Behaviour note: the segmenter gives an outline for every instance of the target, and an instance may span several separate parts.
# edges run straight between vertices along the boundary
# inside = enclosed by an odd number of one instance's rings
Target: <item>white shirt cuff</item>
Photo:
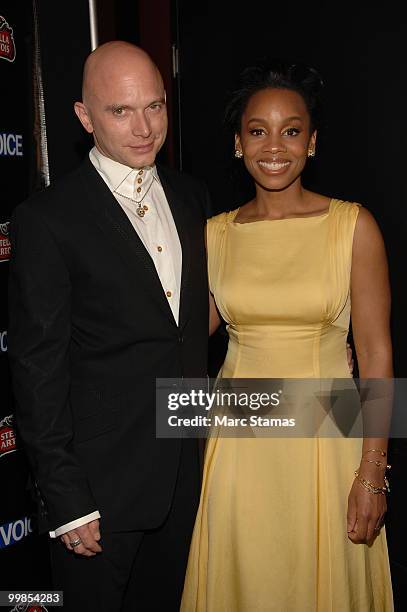
[[[67,532],[92,521],[100,518],[100,514],[98,511],[94,511],[94,512],[63,525],[59,527],[54,531],[50,531],[49,534],[51,538],[55,538],[60,536]]]

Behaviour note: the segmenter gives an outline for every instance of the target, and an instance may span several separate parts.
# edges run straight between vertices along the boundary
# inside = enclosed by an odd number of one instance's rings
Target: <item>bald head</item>
[[[96,147],[107,157],[133,168],[154,164],[156,155],[164,142],[167,130],[167,119],[163,79],[156,65],[145,51],[139,47],[123,41],[111,41],[100,46],[88,56],[84,66],[82,91],[83,101],[75,103],[75,111],[85,129],[93,135]]]
[[[98,88],[104,86],[117,77],[118,73],[125,74],[129,72],[139,71],[141,73],[152,72],[156,74],[156,78],[162,82],[162,77],[156,65],[147,53],[139,47],[130,43],[123,41],[110,41],[96,48],[87,58],[84,65],[82,88],[82,97],[85,104],[93,94],[98,92]]]

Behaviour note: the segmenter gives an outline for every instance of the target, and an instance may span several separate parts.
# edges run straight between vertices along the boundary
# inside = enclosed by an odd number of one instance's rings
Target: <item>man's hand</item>
[[[74,552],[79,555],[90,557],[93,556],[97,553],[102,551],[102,549],[98,542],[100,539],[99,520],[97,519],[69,531],[61,536],[61,540],[65,545],[67,549]],[[70,543],[78,541],[80,540],[79,544],[74,546]]]

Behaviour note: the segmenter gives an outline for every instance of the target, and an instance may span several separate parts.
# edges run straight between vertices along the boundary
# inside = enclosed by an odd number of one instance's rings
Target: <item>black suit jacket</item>
[[[75,172],[42,192],[35,194],[16,208],[11,221],[12,251],[9,292],[9,352],[16,403],[16,422],[32,467],[40,499],[40,530],[52,529],[98,509],[106,530],[153,529],[164,520],[170,506],[179,464],[181,441],[155,438],[155,377],[205,377],[207,372],[208,294],[204,237],[205,210],[209,209],[208,194],[203,184],[186,175],[158,166],[159,175],[175,220],[182,248],[182,279],[179,326],[175,322],[152,260],[127,217],[88,158]],[[199,485],[197,444],[192,440],[182,442],[186,459]]]

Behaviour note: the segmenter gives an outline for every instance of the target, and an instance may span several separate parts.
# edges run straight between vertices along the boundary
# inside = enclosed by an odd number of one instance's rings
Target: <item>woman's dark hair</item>
[[[268,88],[281,89],[286,89],[297,92],[303,98],[309,113],[311,122],[311,132],[320,126],[321,118],[321,95],[323,88],[323,81],[315,69],[304,64],[293,63],[277,58],[268,58],[260,61],[257,65],[246,67],[240,74],[236,88],[232,93],[225,112],[225,125],[234,133],[240,133],[241,118],[251,97],[257,92]]]

